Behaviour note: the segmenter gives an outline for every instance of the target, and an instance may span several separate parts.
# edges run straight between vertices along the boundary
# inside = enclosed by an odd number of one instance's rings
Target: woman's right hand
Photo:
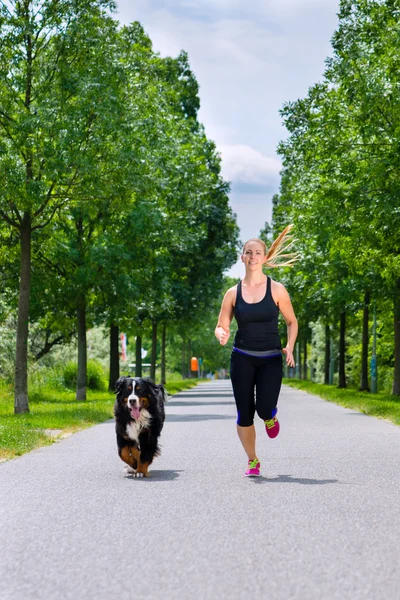
[[[222,326],[216,328],[215,333],[217,339],[221,345],[225,345],[228,341],[230,336],[230,331],[229,329],[225,330]]]

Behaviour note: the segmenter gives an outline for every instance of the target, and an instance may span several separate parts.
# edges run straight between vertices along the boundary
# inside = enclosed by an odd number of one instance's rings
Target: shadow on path
[[[183,415],[171,414],[171,415],[167,413],[166,418],[166,422],[188,422],[192,421],[223,420],[237,419],[237,415],[229,415],[207,414],[201,414]]]
[[[179,474],[184,470],[154,470],[150,468],[149,473],[150,471],[150,476],[145,478],[142,477],[138,478],[132,477],[134,476],[130,474],[126,474],[125,478],[133,480],[135,483],[140,482],[163,481],[169,481],[176,480],[180,476]]]
[[[180,407],[191,406],[209,406],[230,405],[234,405],[235,403],[233,400],[232,401],[228,401],[208,402],[204,402],[198,401],[200,402],[192,401],[172,401],[167,403],[165,407],[172,406]]]
[[[218,392],[214,393],[182,393],[182,392],[177,394],[173,397],[186,398],[194,398],[192,397],[199,398],[226,398],[233,397],[233,392],[225,393]]]
[[[323,480],[300,478],[296,478],[289,475],[279,475],[274,478],[270,478],[262,476],[253,478],[254,483],[296,483],[304,485],[322,485],[327,484],[338,483],[338,479],[329,479]]]

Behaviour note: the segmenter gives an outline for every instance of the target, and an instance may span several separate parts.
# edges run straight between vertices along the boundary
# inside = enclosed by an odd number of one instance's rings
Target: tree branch
[[[1,4],[7,11],[10,17],[12,18],[13,16],[8,7],[3,0],[0,0]],[[14,0],[9,0],[10,4],[15,7],[15,3]]]
[[[10,225],[18,229],[19,231],[21,223],[19,223],[16,221],[10,218],[4,211],[0,209],[0,216],[2,216],[5,221]]]
[[[53,190],[55,186],[55,182],[52,182],[48,191],[46,195],[46,199],[33,215],[33,218],[40,216],[47,206],[51,198],[51,195]]]
[[[50,270],[65,278],[66,276],[66,271],[57,264],[57,265],[53,263],[44,255],[40,252],[35,256],[41,261],[48,266]]]
[[[52,220],[54,216],[58,209],[62,207],[63,203],[58,203],[60,204],[56,204],[51,213],[50,217],[44,222],[33,227],[32,226],[32,231],[33,231],[45,228]]]
[[[22,156],[25,162],[26,160],[27,162],[27,157],[20,147],[18,145],[9,131],[4,122],[0,120],[0,124],[4,130],[7,136],[11,141],[17,150]]]
[[[37,361],[41,358],[46,354],[50,352],[53,347],[71,339],[74,335],[74,331],[72,331],[67,334],[62,334],[57,337],[51,342],[49,340],[51,333],[48,329],[46,332],[46,338],[44,347],[40,351],[35,354],[35,360]]]
[[[58,64],[61,56],[62,56],[65,46],[66,31],[67,31],[69,26],[71,22],[71,18],[70,17],[67,23],[66,23],[64,36],[63,37],[60,49],[58,53],[54,62],[54,67],[52,71],[50,71],[43,84],[43,86],[45,86],[52,83],[53,80],[55,75],[58,71]]]
[[[15,119],[14,119],[11,117],[5,112],[0,107],[0,116],[1,116],[5,117],[8,121],[13,122],[15,123]]]

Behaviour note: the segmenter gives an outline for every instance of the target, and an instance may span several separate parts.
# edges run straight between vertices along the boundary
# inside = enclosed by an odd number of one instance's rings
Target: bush
[[[44,388],[49,388],[54,390],[63,391],[65,390],[65,386],[63,374],[63,369],[61,365],[54,367],[46,367],[32,362],[29,366],[29,382],[28,386],[30,393],[32,388],[36,390],[40,390]]]
[[[88,389],[100,391],[106,391],[108,386],[105,373],[101,364],[93,360],[89,360],[87,364],[87,385]],[[77,375],[77,364],[73,362],[66,363],[63,373],[63,380],[66,387],[70,389],[76,389]]]
[[[0,337],[1,341],[0,350],[0,377],[9,383],[14,382],[15,370],[15,337],[16,323],[15,318],[9,316],[5,321],[0,323]],[[1,311],[1,303],[0,305],[0,313]]]

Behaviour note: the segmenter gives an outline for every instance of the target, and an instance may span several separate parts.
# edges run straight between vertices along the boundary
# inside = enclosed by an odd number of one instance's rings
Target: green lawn
[[[295,379],[284,378],[283,382],[288,385],[305,391],[318,396],[326,400],[363,413],[369,415],[386,419],[400,426],[400,397],[392,396],[383,392],[376,394],[372,394],[365,392],[360,392],[354,388],[340,389],[335,386],[321,384]]]
[[[113,408],[115,396],[107,392],[88,391],[86,401],[76,401],[74,391],[58,391],[43,387],[31,390],[29,396],[30,414],[13,415],[13,389],[0,381],[0,460],[8,459],[23,454],[41,446],[50,444],[60,437],[105,421],[113,417]],[[166,386],[168,393],[172,395],[196,385],[200,381],[194,378],[180,381],[172,381]]]

